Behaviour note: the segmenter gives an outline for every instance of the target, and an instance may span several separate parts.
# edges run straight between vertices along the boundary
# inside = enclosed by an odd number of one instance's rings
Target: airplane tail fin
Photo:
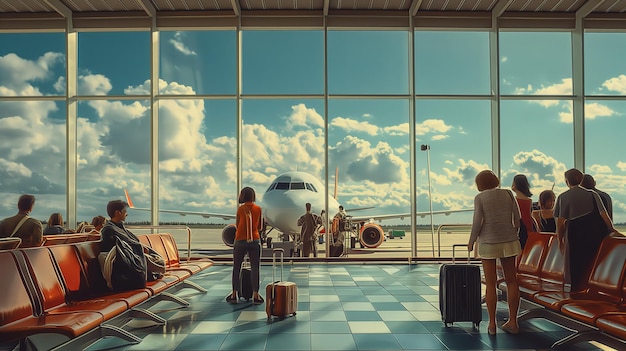
[[[336,199],[337,199],[338,193],[338,168],[337,166],[335,171],[334,188],[334,193],[333,197]]]
[[[129,204],[127,205],[131,208],[135,208],[134,207],[133,203],[130,197],[126,188],[125,187],[124,191],[126,199],[126,202]]]

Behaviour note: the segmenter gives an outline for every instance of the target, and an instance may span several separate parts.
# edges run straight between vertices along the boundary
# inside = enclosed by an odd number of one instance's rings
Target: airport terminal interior
[[[0,1],[0,218],[13,216],[19,194],[33,193],[38,198],[32,216],[44,221],[53,212],[63,212],[68,227],[97,215],[105,215],[106,201],[133,197],[135,209],[129,209],[128,221],[135,225],[193,225],[194,237],[188,248],[194,255],[215,260],[212,266],[184,278],[207,291],[171,282],[171,292],[190,304],[183,306],[169,298],[166,288],[140,306],[156,314],[163,323],[123,315],[107,322],[142,339],[133,343],[110,335],[81,346],[88,350],[318,350],[557,350],[556,343],[575,333],[575,328],[537,317],[520,322],[519,335],[498,329],[496,336],[487,334],[485,304],[478,330],[469,322],[442,323],[439,302],[440,267],[452,258],[452,245],[466,243],[476,189],[473,176],[482,169],[493,169],[507,188],[514,174],[527,173],[537,196],[542,189],[567,190],[562,172],[573,167],[595,174],[599,186],[613,195],[615,221],[621,229],[626,221],[626,164],[621,147],[626,113],[626,0],[27,0]],[[260,199],[281,173],[293,171],[311,173],[320,183],[319,189],[303,181],[300,190],[319,193],[325,199],[314,210],[334,214],[339,203],[357,210],[381,210],[370,221],[393,221],[375,232],[372,248],[355,246],[340,259],[286,260],[283,279],[298,284],[297,314],[268,320],[264,306],[241,300],[233,305],[224,300],[231,291],[232,249],[221,240],[236,211],[239,188],[253,185]],[[626,349],[623,319],[614,334],[596,333],[559,349],[585,351]],[[32,291],[37,281],[28,281],[28,253],[11,256],[1,253],[15,268],[35,311],[46,309],[34,300],[46,298],[46,291]],[[14,340],[0,343],[0,350],[34,349],[47,350],[66,340],[43,332],[20,343]],[[261,295],[279,272],[266,257],[261,266]],[[626,296],[625,271],[616,287],[618,315],[623,316]],[[185,232],[175,236],[182,259],[188,254]],[[506,322],[506,301],[498,301],[498,325]],[[303,214],[305,204],[297,203],[288,216]],[[435,232],[440,223],[457,229]],[[60,263],[53,272],[61,278],[64,268]],[[390,238],[388,232],[401,232],[403,237]]]

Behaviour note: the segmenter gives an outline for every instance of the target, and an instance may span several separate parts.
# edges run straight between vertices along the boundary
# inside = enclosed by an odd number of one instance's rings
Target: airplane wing
[[[375,220],[373,221],[378,221],[392,219],[399,219],[410,218],[411,214],[409,213],[405,213],[401,214],[384,214],[368,216],[352,216],[352,222]],[[473,211],[473,209],[466,209],[440,210],[431,211],[433,215],[441,215],[439,214],[450,215],[451,213],[468,212]],[[416,216],[423,218],[431,214],[430,210],[425,212],[416,212]]]
[[[182,210],[176,210],[160,209],[159,212],[177,214],[182,216],[191,215],[195,215],[200,216],[206,218],[212,218],[210,217],[221,218],[227,220],[235,219],[237,215],[231,214],[218,213],[202,212]],[[125,194],[127,203],[129,204],[129,208],[136,210],[145,211],[152,211],[148,208],[141,208],[135,207],[126,189],[124,189]]]

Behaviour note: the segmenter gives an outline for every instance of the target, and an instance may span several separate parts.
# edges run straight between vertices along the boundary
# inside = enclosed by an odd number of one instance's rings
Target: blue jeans
[[[233,261],[232,284],[233,291],[239,291],[241,267],[246,253],[248,254],[251,268],[251,277],[252,289],[255,293],[259,291],[260,279],[260,259],[261,249],[260,240],[256,240],[249,242],[246,240],[238,240],[240,241],[235,241],[233,249]]]

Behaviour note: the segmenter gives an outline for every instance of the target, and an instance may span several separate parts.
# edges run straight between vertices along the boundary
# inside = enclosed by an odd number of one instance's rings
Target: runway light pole
[[[426,144],[421,144],[421,151],[426,151],[427,155],[427,176],[428,182],[429,204],[430,221],[431,229],[431,239],[432,253],[434,258],[435,253],[434,242],[434,226],[433,219],[432,196],[431,188],[430,167],[430,146]]]

